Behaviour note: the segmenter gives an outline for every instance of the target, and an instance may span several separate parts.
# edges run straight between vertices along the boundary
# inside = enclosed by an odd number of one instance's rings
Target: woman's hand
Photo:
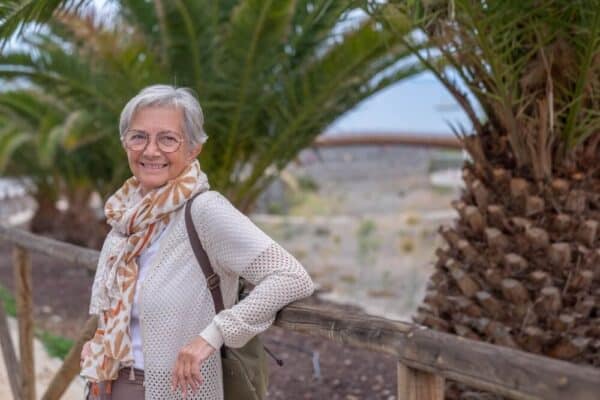
[[[83,365],[83,362],[85,358],[89,356],[91,353],[91,347],[90,342],[92,341],[86,341],[83,346],[80,357],[80,369]]]
[[[175,391],[180,387],[184,398],[186,398],[188,384],[195,393],[202,383],[203,379],[200,372],[200,368],[202,364],[216,349],[203,339],[202,337],[198,336],[180,350],[173,369],[172,378],[172,390]]]

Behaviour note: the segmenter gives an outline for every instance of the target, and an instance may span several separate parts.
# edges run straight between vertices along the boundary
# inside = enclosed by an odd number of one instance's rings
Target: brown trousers
[[[130,368],[124,368],[119,371],[119,377],[113,382],[112,381],[110,393],[107,393],[106,386],[103,382],[99,384],[99,396],[95,396],[87,387],[85,392],[89,391],[86,397],[86,400],[144,400],[144,388],[143,384],[144,380],[144,373],[142,370],[134,369],[135,376],[135,380],[130,380]],[[91,385],[88,383],[88,388]]]

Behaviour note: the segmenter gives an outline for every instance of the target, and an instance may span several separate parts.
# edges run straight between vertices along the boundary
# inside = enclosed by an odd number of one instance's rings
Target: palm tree
[[[96,121],[88,111],[73,107],[69,108],[60,99],[36,90],[17,90],[0,93],[0,108],[2,115],[0,122],[0,169],[11,176],[27,176],[33,183],[33,194],[39,207],[32,221],[32,227],[39,232],[53,232],[62,239],[92,247],[100,247],[101,233],[106,233],[105,224],[93,222],[99,219],[88,206],[93,192],[107,194],[115,185],[114,176],[124,177],[124,171],[115,171],[119,163],[107,161],[115,157],[115,152],[107,151],[110,147],[95,125]],[[71,206],[66,212],[59,212],[56,208],[56,202],[62,194]]]
[[[161,1],[115,0],[115,15],[107,22],[80,2],[43,1],[29,2],[9,2],[0,15],[0,35],[13,32],[20,26],[14,21],[43,21],[43,29],[23,34],[28,50],[10,50],[0,57],[0,80],[25,80],[39,91],[52,94],[66,104],[66,113],[84,109],[96,122],[93,134],[99,144],[117,153],[116,130],[119,112],[125,102],[146,85],[159,82],[191,87],[197,92],[207,117],[206,129],[210,137],[200,158],[213,187],[226,193],[238,207],[246,211],[251,209],[257,197],[290,161],[334,120],[374,93],[423,70],[418,62],[399,62],[411,54],[395,32],[410,32],[408,19],[394,22],[394,32],[368,17],[355,18],[358,1],[333,2],[325,0],[271,1]],[[125,157],[120,157],[110,169],[124,170]]]
[[[455,97],[471,120],[472,129],[455,128],[471,158],[463,167],[465,187],[460,199],[453,203],[459,215],[453,226],[439,229],[448,245],[437,250],[436,268],[416,320],[434,329],[585,364],[600,366],[600,241],[599,237],[600,203],[600,1],[512,1],[455,0],[451,1],[397,2],[382,13],[384,21],[398,13],[410,13],[417,19],[422,35],[401,36],[409,48],[420,40],[427,40],[444,59],[443,65],[415,47],[415,54]],[[469,95],[461,91],[452,76],[458,77],[469,89]],[[450,398],[460,397],[456,391]]]
[[[37,232],[47,232],[60,239],[93,247],[99,246],[106,231],[106,227],[89,206],[91,196],[97,192],[104,199],[129,175],[115,128],[120,106],[117,99],[127,97],[128,91],[135,90],[133,84],[157,77],[151,63],[131,63],[132,55],[139,50],[138,41],[121,42],[118,30],[106,33],[94,31],[97,27],[90,17],[63,14],[58,21],[52,21],[45,33],[31,34],[23,39],[24,50],[6,52],[0,59],[0,76],[7,82],[15,82],[13,90],[0,92],[0,114],[4,117],[0,123],[0,171],[15,176],[27,177],[34,182],[33,191],[38,207],[32,222],[32,229]],[[66,212],[56,209],[56,200],[64,196],[70,205]],[[73,40],[72,48],[65,45]],[[89,43],[77,42],[87,38]]]

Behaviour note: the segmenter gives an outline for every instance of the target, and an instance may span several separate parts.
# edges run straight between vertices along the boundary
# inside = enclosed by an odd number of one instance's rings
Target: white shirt
[[[164,227],[146,249],[145,248],[137,259],[138,269],[138,273],[131,312],[130,321],[130,331],[134,361],[134,367],[143,370],[144,368],[144,363],[142,347],[142,338],[141,334],[139,301],[138,298],[140,292],[140,288],[147,274],[148,268],[159,249],[159,241],[165,231]]]

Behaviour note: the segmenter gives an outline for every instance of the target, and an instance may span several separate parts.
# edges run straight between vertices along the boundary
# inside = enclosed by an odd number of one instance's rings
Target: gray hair
[[[152,85],[143,89],[125,105],[121,113],[119,125],[120,136],[122,140],[129,127],[132,119],[138,109],[155,106],[162,107],[174,107],[182,110],[184,123],[184,132],[192,146],[202,144],[209,138],[203,129],[204,119],[202,108],[190,88],[179,88],[169,85]]]

